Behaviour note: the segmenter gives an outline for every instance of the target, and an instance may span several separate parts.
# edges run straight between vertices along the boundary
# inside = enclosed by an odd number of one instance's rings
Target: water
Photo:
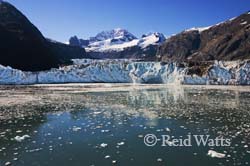
[[[204,166],[219,165],[250,165],[250,89],[246,87],[207,87],[187,86],[143,85],[111,84],[78,84],[70,85],[5,86],[0,87],[0,165],[35,166],[85,166],[96,165],[94,166],[125,165],[136,166],[141,165],[146,166],[165,165],[180,166],[185,165]],[[149,147],[144,144],[144,137],[148,134],[153,134],[159,138],[163,135],[168,135],[178,139],[192,137],[192,146],[162,146],[161,140],[154,146]],[[220,137],[230,139],[231,146],[198,146],[193,139],[193,135],[208,135],[213,139]],[[225,158],[213,158],[207,155],[209,149],[225,154]],[[28,135],[29,137],[18,142],[14,137]]]

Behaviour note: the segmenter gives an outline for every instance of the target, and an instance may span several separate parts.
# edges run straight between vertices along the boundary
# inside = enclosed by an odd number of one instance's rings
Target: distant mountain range
[[[105,31],[101,32],[94,37],[87,39],[80,39],[76,36],[69,38],[69,45],[54,41],[50,39],[46,39],[38,29],[19,11],[13,6],[6,2],[0,1],[0,49],[1,53],[0,60],[0,64],[27,71],[33,71],[46,70],[63,65],[72,64],[71,59],[91,58],[94,59],[133,59],[145,61],[179,62],[186,61],[196,62],[216,60],[239,60],[250,59],[250,12],[245,13],[233,19],[209,27],[199,28],[193,28],[182,32],[176,35],[167,38],[161,33],[156,32],[143,35],[139,38],[126,30],[119,28],[109,31]]]
[[[218,24],[209,27],[193,28],[184,31],[178,34],[172,36],[166,39],[164,35],[157,32],[144,35],[138,39],[134,35],[123,29],[116,29],[109,31],[104,31],[87,40],[79,39],[75,36],[70,38],[69,45],[77,45],[74,43],[78,43],[77,46],[84,47],[90,57],[99,59],[108,58],[112,59],[123,58],[145,60],[161,61],[165,62],[182,61],[193,61],[195,62],[217,60],[239,60],[250,59],[250,11],[239,16]]]
[[[155,55],[156,55],[157,47],[163,43],[166,39],[162,33],[154,32],[156,33],[149,33],[144,35],[140,38],[138,38],[134,35],[126,30],[124,29],[118,28],[113,30],[100,32],[94,37],[90,37],[88,40],[80,39],[76,36],[70,38],[69,44],[73,46],[79,46],[85,48],[89,56],[93,58],[103,59],[104,58],[116,59],[118,58],[141,59],[154,59]]]

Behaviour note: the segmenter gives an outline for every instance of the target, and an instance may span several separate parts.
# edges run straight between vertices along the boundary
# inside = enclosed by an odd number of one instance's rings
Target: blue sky
[[[154,31],[161,32],[168,36],[169,35],[177,33],[187,28],[207,26],[226,20],[250,10],[250,0],[6,0],[14,5],[26,15],[40,30],[45,36],[62,42],[66,42],[70,36],[76,35],[82,38],[87,38],[91,36],[95,36],[99,31],[113,29],[118,27],[127,29],[138,37],[147,32]]]

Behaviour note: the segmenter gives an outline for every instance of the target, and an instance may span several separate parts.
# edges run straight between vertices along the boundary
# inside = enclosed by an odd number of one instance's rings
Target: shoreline
[[[123,83],[65,83],[63,84],[42,84],[20,85],[0,85],[0,91],[4,91],[9,89],[8,88],[12,89],[16,87],[17,88],[28,88],[40,90],[58,91],[62,91],[75,90],[82,92],[88,92],[109,91],[127,91],[135,89],[141,90],[139,89],[153,89],[166,88],[181,89],[185,88],[190,89],[205,89],[226,90],[243,91],[250,92],[250,86],[248,85],[244,86],[240,85],[185,85],[179,84],[181,85],[167,84],[145,84]]]

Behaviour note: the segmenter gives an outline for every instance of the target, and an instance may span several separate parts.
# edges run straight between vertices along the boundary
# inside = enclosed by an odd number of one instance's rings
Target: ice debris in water
[[[168,128],[168,127],[164,129],[168,132],[172,131]]]
[[[72,130],[76,132],[82,129],[80,128],[82,127],[78,127],[74,126]]]
[[[107,155],[103,158],[107,159],[110,158],[110,157],[111,156]]]
[[[158,162],[162,162],[164,160],[160,158],[157,159]]]
[[[104,143],[103,143],[99,145],[103,148],[104,148],[108,146],[108,144]]]
[[[120,142],[116,144],[119,146],[121,146],[125,144],[125,142]]]
[[[93,112],[94,115],[97,115],[103,113],[101,112]]]
[[[209,150],[208,152],[208,156],[212,157],[213,158],[225,158],[226,155],[222,153],[217,152],[213,150]]]
[[[30,138],[30,136],[28,135],[25,135],[21,136],[17,136],[14,138],[17,142],[21,142],[25,140],[26,138]]]
[[[7,166],[11,165],[11,162],[7,162],[6,161],[5,166]]]
[[[106,133],[110,131],[111,130],[101,130],[102,133]]]

